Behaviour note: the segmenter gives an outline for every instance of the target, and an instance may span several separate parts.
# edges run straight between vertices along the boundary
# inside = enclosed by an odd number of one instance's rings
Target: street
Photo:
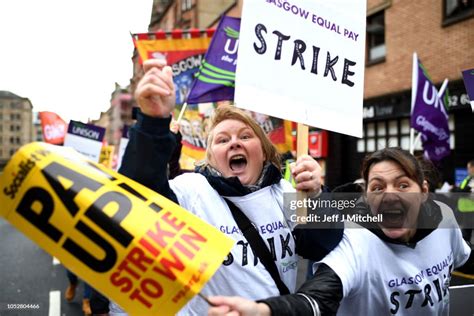
[[[58,316],[62,315],[73,316],[83,315],[82,310],[82,283],[77,289],[75,299],[70,304],[64,300],[64,292],[68,283],[64,267],[50,256],[8,223],[0,217],[0,285],[0,316],[27,315],[41,315]]]

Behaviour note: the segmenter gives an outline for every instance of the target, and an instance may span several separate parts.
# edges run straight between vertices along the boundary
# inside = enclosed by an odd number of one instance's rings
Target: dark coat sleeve
[[[344,229],[343,221],[328,223],[322,223],[314,221],[309,223],[297,225],[293,232],[296,244],[296,253],[304,258],[314,261],[318,261],[322,259],[338,245],[342,238]],[[340,212],[336,209],[332,208],[319,208],[307,209],[308,215],[315,217],[323,218],[323,216],[331,217],[333,215],[339,215]],[[316,199],[332,199],[326,187],[323,187],[323,193]]]
[[[343,292],[341,280],[333,270],[325,264],[321,264],[315,274],[314,278],[305,282],[295,294],[274,297],[259,301],[266,304],[270,307],[272,316],[313,316],[319,309],[320,315],[336,315],[338,309],[343,296]]]
[[[130,129],[129,136],[129,142],[125,151],[121,166],[118,172],[155,191],[177,203],[176,196],[169,186],[167,173],[168,163],[173,152],[176,146],[176,138],[169,129],[169,126],[171,118],[153,118],[145,115],[140,112],[137,115],[137,123]]]

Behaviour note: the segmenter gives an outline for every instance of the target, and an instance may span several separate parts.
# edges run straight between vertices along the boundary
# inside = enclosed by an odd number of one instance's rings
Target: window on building
[[[192,0],[181,0],[181,10],[182,12],[190,10],[192,6]]]
[[[474,15],[474,0],[443,0],[443,24],[448,25],[457,22]]]
[[[386,53],[385,40],[385,34],[384,9],[372,15],[367,18],[367,52],[368,64],[375,63],[385,60]]]
[[[390,120],[364,123],[363,134],[363,138],[357,141],[357,152],[362,153],[368,153],[388,147],[399,147],[405,150],[410,150],[410,118],[399,118]],[[450,132],[450,146],[451,150],[455,150],[455,133],[454,135],[455,128],[455,124],[453,115],[449,115],[449,119],[448,123]],[[422,151],[423,149],[421,140],[416,143],[415,151]],[[415,136],[419,133],[415,132]]]
[[[15,152],[15,149],[10,149],[10,156],[13,156]]]

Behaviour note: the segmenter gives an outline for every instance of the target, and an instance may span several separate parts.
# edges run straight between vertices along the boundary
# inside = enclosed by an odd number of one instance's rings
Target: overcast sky
[[[133,44],[130,33],[147,32],[153,0],[0,0],[0,90],[6,90],[23,97],[29,98],[33,105],[33,111],[52,111],[57,113],[67,121],[71,119],[87,122],[88,118],[95,119],[110,106],[110,96],[114,89],[115,81],[125,87],[132,76],[132,64]]]

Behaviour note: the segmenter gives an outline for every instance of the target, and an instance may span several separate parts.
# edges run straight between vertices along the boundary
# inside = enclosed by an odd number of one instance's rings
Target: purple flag
[[[213,102],[225,100],[234,100],[235,75],[237,59],[237,53],[239,41],[240,19],[226,16],[223,16],[221,19],[207,51],[203,62],[196,77],[193,82],[187,101],[188,104],[192,104],[208,102]]]
[[[474,113],[474,68],[472,69],[464,70],[462,73],[464,81],[464,84],[469,97],[472,110]]]
[[[449,138],[448,115],[446,111],[446,106],[447,92],[442,92],[442,95],[439,95],[437,90],[431,81],[426,71],[419,60],[415,56],[414,61],[413,72],[412,104],[411,127],[422,133],[422,141],[425,154],[431,161],[439,161],[450,154]]]

